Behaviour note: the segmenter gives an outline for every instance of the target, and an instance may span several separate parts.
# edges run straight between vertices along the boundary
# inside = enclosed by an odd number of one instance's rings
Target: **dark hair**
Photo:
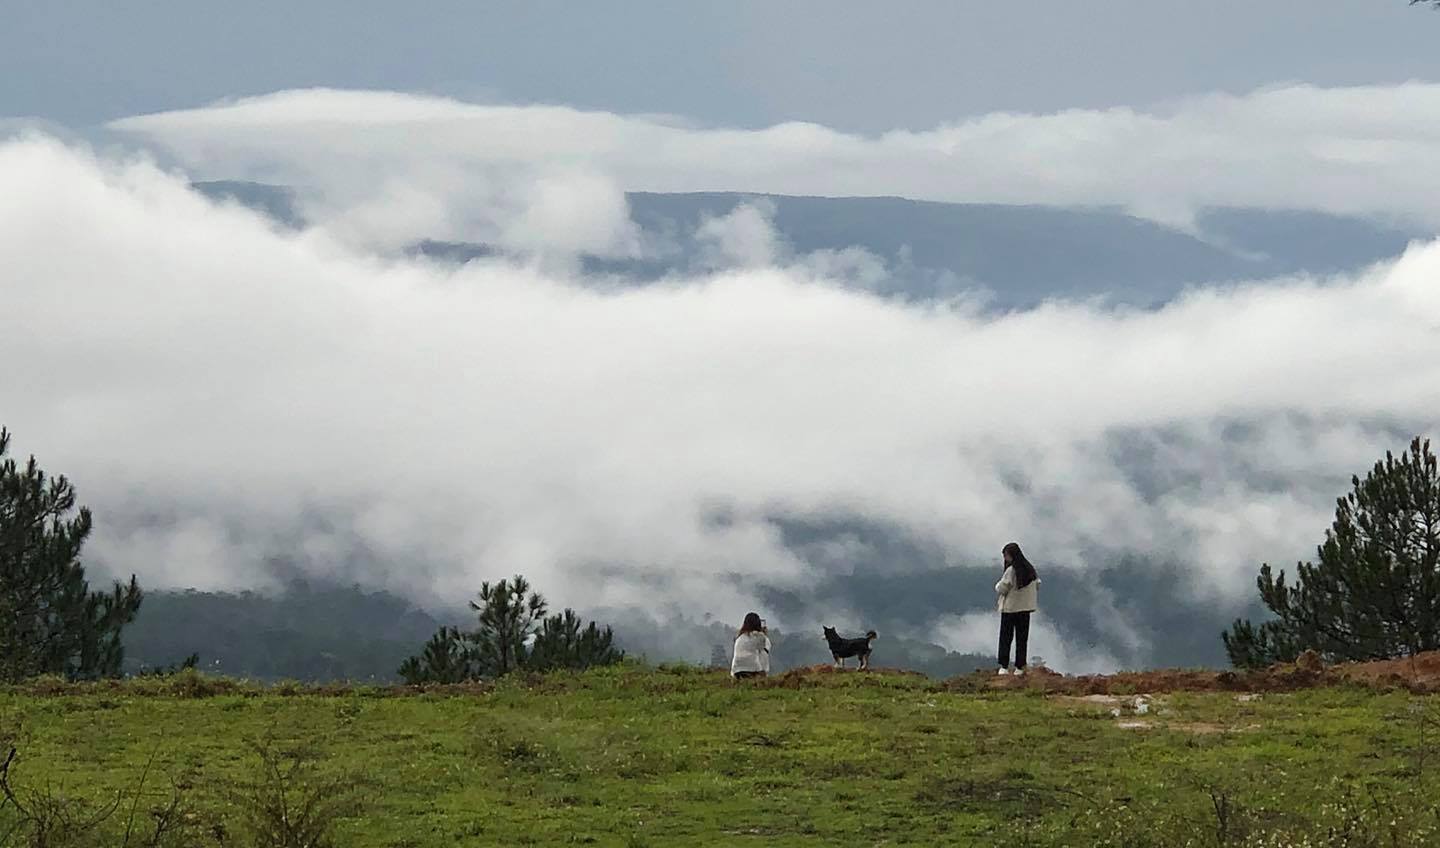
[[[750,612],[745,617],[738,633],[737,638],[751,632],[757,632],[762,630],[762,621],[757,612]]]
[[[1038,579],[1038,574],[1035,568],[1027,559],[1016,542],[1009,542],[1002,550],[1002,555],[1009,554],[1011,559],[1009,565],[1015,570],[1016,588],[1023,588]]]

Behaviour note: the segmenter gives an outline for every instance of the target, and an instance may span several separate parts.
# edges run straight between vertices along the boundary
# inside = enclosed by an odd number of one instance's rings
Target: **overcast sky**
[[[38,117],[80,128],[135,114],[201,105],[222,98],[315,86],[440,93],[473,102],[556,103],[623,113],[667,112],[708,124],[759,126],[796,118],[855,132],[930,128],[944,121],[997,110],[1043,112],[1070,107],[1142,106],[1182,95],[1215,91],[1242,93],[1273,83],[1303,81],[1326,87],[1440,78],[1440,15],[1396,0],[1107,0],[1097,3],[931,0],[885,4],[740,0],[725,3],[631,2],[403,3],[347,0],[220,2],[163,0],[138,3],[0,1],[0,117]]]

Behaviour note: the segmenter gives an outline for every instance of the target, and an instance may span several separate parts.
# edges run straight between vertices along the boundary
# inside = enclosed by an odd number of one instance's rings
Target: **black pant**
[[[1000,667],[1005,668],[1009,666],[1009,662],[1012,637],[1015,643],[1016,652],[1015,667],[1025,668],[1027,653],[1031,613],[1030,611],[1012,613],[1002,612],[997,661]]]

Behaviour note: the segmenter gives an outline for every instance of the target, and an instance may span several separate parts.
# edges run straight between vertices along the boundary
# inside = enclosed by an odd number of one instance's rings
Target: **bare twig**
[[[148,776],[158,754],[158,749],[153,749],[141,774],[138,784],[135,788],[131,806],[127,820],[125,833],[122,846],[128,846],[132,835],[136,812],[139,805]]]
[[[27,815],[27,812],[14,793],[9,781],[9,773],[10,767],[17,753],[16,747],[11,746],[4,762],[0,767],[0,788],[6,801],[16,807],[22,815]]]

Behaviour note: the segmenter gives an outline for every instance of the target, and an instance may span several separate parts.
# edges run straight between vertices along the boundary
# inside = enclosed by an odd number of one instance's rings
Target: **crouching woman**
[[[764,623],[757,613],[751,611],[746,616],[735,640],[732,661],[732,678],[741,679],[767,676],[770,668],[770,657],[771,645]]]

